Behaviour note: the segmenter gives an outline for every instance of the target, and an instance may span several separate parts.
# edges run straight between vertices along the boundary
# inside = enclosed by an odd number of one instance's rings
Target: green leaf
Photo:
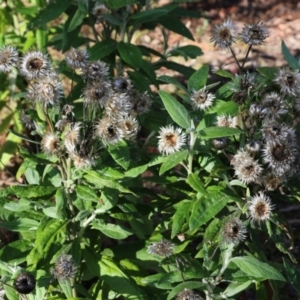
[[[190,174],[189,175],[187,181],[188,184],[196,191],[202,194],[202,195],[206,195],[207,193],[204,185],[200,180],[198,175],[194,173]]]
[[[84,17],[85,19],[86,13],[83,12],[79,9],[77,9],[76,13],[73,15],[75,16],[73,16],[68,28],[68,32],[70,32],[72,31],[82,24]]]
[[[66,195],[64,189],[65,188],[60,188],[56,191],[55,198],[56,209],[55,211],[58,218],[62,219],[66,216],[65,209],[67,204],[67,200]]]
[[[172,50],[167,54],[170,56],[182,56],[187,60],[188,57],[192,58],[196,58],[199,56],[203,55],[203,54],[202,50],[198,47],[194,45],[186,45],[188,46],[184,46],[176,48]]]
[[[102,223],[98,220],[94,220],[92,223],[92,228],[99,230],[105,235],[111,238],[119,240],[122,239],[124,239],[133,234],[133,232],[129,229],[126,228],[122,226],[109,223],[106,224]]]
[[[97,195],[94,190],[87,186],[83,185],[77,185],[76,188],[76,192],[78,197],[84,200],[97,202],[99,201],[99,197]]]
[[[112,9],[118,9],[122,7],[136,3],[137,3],[137,0],[106,0],[102,0],[101,3],[105,4],[107,6]]]
[[[172,218],[172,231],[171,236],[172,240],[182,229],[182,226],[187,222],[189,214],[189,210],[191,205],[190,201],[187,202],[187,200],[183,200],[178,206],[176,211]]]
[[[282,52],[284,56],[284,57],[288,63],[291,69],[295,70],[299,70],[299,67],[297,59],[292,56],[294,55],[292,55],[283,40],[281,45],[282,49]]]
[[[158,19],[158,23],[159,23],[167,29],[168,29],[185,37],[186,37],[191,40],[194,40],[193,36],[189,29],[177,18],[172,16],[164,16]]]
[[[185,289],[193,290],[195,289],[199,289],[204,290],[205,288],[205,284],[201,282],[197,281],[187,281],[189,282],[185,282],[181,283],[174,288],[172,290],[169,294],[167,298],[167,300],[173,299],[178,293]]]
[[[189,222],[189,226],[191,230],[198,228],[205,224],[214,217],[218,214],[218,212],[222,210],[230,199],[231,198],[227,195],[223,193],[211,192],[208,198],[203,197],[195,201],[193,205]]]
[[[158,92],[161,98],[166,109],[173,120],[175,122],[181,127],[186,129],[191,127],[191,119],[189,114],[185,107],[180,103],[172,96],[168,93],[164,91],[160,91]]]
[[[266,263],[262,262],[257,259],[253,257],[248,256],[244,256],[242,257],[235,257],[231,258],[230,262],[231,262],[238,266],[240,269],[242,271],[248,275],[253,277],[260,281],[266,280],[267,279],[274,280],[285,281],[284,277],[282,275],[278,270]]]
[[[115,144],[109,144],[107,148],[108,151],[113,158],[116,162],[117,163],[125,169],[128,169],[130,162],[130,156],[128,147],[126,141],[122,140]]]
[[[119,42],[118,47],[117,47],[121,57],[126,63],[133,67],[138,69],[142,67],[143,63],[142,54],[140,50],[137,46],[134,45],[129,43]]]
[[[161,166],[159,171],[159,175],[161,175],[172,168],[176,166],[181,162],[186,159],[186,158],[188,154],[188,150],[183,150],[185,151],[179,151],[167,156],[164,160],[163,164]]]
[[[208,76],[209,71],[209,67],[208,65],[204,65],[189,78],[188,84],[188,88],[191,92],[191,90],[195,90],[197,91],[204,87],[206,84]]]
[[[18,232],[34,232],[37,228],[39,226],[39,222],[36,221],[28,218],[18,218],[11,221],[4,221],[0,223],[0,228],[4,228],[11,231]]]
[[[223,293],[228,297],[231,297],[241,292],[242,291],[247,289],[253,282],[252,280],[249,280],[245,282],[233,282],[229,284],[229,285]]]
[[[102,256],[99,262],[101,273],[101,279],[107,284],[111,287],[111,289],[123,295],[125,295],[124,299],[132,299],[136,300],[141,299],[146,299],[142,289],[130,278],[126,275],[124,271],[110,258],[106,256]]]
[[[66,0],[62,1],[52,1],[41,10],[36,17],[32,19],[28,26],[28,29],[31,30],[35,28],[39,28],[43,27],[49,22],[59,17],[68,7],[72,2],[72,0]]]
[[[288,260],[283,257],[283,261],[284,265],[287,275],[289,282],[294,288],[297,292],[298,296],[300,296],[300,271],[297,267],[296,265],[292,265]]]
[[[275,79],[276,75],[278,72],[278,68],[266,67],[260,67],[255,70],[257,71],[261,74],[267,78],[271,80]]]
[[[208,139],[224,137],[230,136],[243,133],[243,131],[239,129],[235,128],[225,127],[208,127],[203,129],[198,132],[199,137],[203,139]]]
[[[47,196],[51,196],[55,192],[57,188],[52,186],[36,186],[32,185],[24,186],[16,185],[10,187],[11,193],[20,198],[35,198]]]
[[[135,167],[125,172],[124,175],[126,177],[134,178],[143,173],[147,170],[148,166],[149,165],[143,165],[141,166]]]
[[[222,77],[229,78],[233,80],[235,79],[235,76],[231,73],[225,70],[218,70],[214,72],[215,74],[220,76]]]
[[[103,58],[107,56],[116,50],[117,48],[118,43],[114,40],[110,39],[109,39],[98,42],[89,49],[90,60],[98,60]]]
[[[131,191],[124,187],[119,183],[110,179],[105,178],[104,176],[92,170],[89,170],[85,172],[87,173],[84,177],[88,182],[93,184],[97,187],[101,189],[104,187],[107,187],[113,189],[119,190],[120,192],[127,193],[132,193]]]
[[[226,99],[230,97],[233,93],[232,86],[231,87],[232,83],[230,82],[227,83],[222,86],[216,91],[215,95],[217,99]]]
[[[165,75],[161,75],[163,76],[160,76],[156,79],[162,81],[166,83],[173,84],[173,85],[187,93],[188,92],[186,88],[173,77]]]
[[[181,64],[171,61],[160,60],[157,62],[153,63],[153,67],[156,69],[163,67],[173,70],[182,74],[186,77],[189,78],[195,71],[193,68],[185,66]]]
[[[65,231],[65,227],[68,222],[68,220],[63,221],[55,219],[52,219],[46,222],[42,222],[38,228],[36,234],[37,234],[35,242],[35,247],[39,253],[47,253],[50,247],[54,241],[58,234],[62,233],[62,231]]]

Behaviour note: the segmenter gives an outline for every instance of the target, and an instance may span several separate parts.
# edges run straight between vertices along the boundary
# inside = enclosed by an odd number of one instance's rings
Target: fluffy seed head
[[[257,182],[260,177],[263,170],[259,163],[251,158],[248,158],[239,162],[241,163],[234,166],[235,174],[243,183],[248,184],[253,182]]]
[[[49,155],[57,155],[60,150],[60,140],[58,136],[52,133],[48,133],[46,134],[45,134],[41,142],[41,145],[43,152]]]
[[[221,116],[217,116],[217,118],[216,125],[220,127],[229,127],[233,128],[237,127],[237,117],[232,117],[229,115],[227,116],[223,114],[219,115]]]
[[[80,136],[81,122],[75,122],[70,126],[69,130],[65,133],[64,138],[64,144],[68,152],[73,154],[76,150],[76,146],[79,142],[80,140]]]
[[[7,73],[11,70],[12,67],[16,67],[17,66],[18,58],[18,52],[14,47],[8,46],[4,46],[0,48],[0,72]]]
[[[221,24],[216,25],[213,29],[212,32],[211,42],[213,42],[215,47],[223,48],[227,48],[231,46],[235,41],[235,31],[233,26],[231,20],[226,20]]]
[[[287,113],[287,111],[284,106],[284,102],[280,95],[275,92],[271,92],[271,93],[266,94],[263,99],[261,104],[263,112],[265,117],[272,118],[276,118],[279,116]]]
[[[252,158],[249,153],[249,152],[246,151],[242,149],[241,149],[236,152],[238,153],[234,155],[233,158],[230,163],[234,166],[237,166],[243,163],[243,161],[247,160],[252,159]]]
[[[143,93],[138,93],[134,94],[131,98],[131,100],[133,103],[133,107],[131,113],[134,114],[141,114],[145,113],[149,111],[152,104],[152,100],[148,94],[147,92]]]
[[[160,256],[166,257],[170,256],[174,254],[173,249],[174,251],[174,245],[170,242],[163,239],[159,242],[155,242],[149,245],[147,251],[148,253]]]
[[[98,121],[98,122],[95,126],[95,132],[96,136],[102,139],[103,144],[107,145],[108,144],[114,144],[119,142],[123,137],[123,132],[121,128],[120,127],[119,122],[115,119],[107,116]]]
[[[259,117],[261,115],[262,107],[260,104],[254,103],[250,105],[249,110],[248,112],[251,117]]]
[[[224,137],[220,138],[216,138],[212,140],[212,143],[215,149],[220,150],[222,150],[228,147],[230,141],[227,137]]]
[[[215,99],[215,96],[207,91],[206,88],[203,88],[203,89],[196,91],[194,91],[191,97],[192,104],[194,109],[205,110],[213,104],[213,100]]]
[[[130,93],[132,89],[132,85],[130,79],[127,77],[116,77],[118,78],[114,78],[112,82],[112,87],[115,92],[120,93]]]
[[[45,107],[49,105],[53,105],[59,102],[59,101],[63,94],[62,85],[56,73],[50,73],[47,77],[43,76],[38,78],[30,85],[29,84],[27,95],[29,99],[35,102],[36,102],[40,101]]]
[[[77,267],[74,263],[71,255],[63,254],[56,260],[56,261],[55,265],[53,269],[51,269],[51,273],[54,277],[60,281],[68,280],[74,278],[77,272]]]
[[[30,51],[25,54],[21,60],[20,67],[20,74],[28,80],[31,80],[40,77],[44,77],[49,75],[50,69],[50,64],[47,56],[41,52],[39,51]]]
[[[30,116],[26,115],[23,111],[20,115],[20,119],[21,123],[25,125],[28,129],[35,129],[35,124],[33,120],[32,120]]]
[[[177,294],[176,299],[177,300],[202,300],[203,298],[199,296],[199,295],[195,293],[191,290],[187,289],[182,290],[180,293]]]
[[[298,70],[294,71],[288,68],[281,68],[278,73],[274,80],[280,87],[281,93],[293,96],[297,96],[299,94],[300,88],[300,74]]]
[[[251,155],[255,155],[259,153],[262,145],[262,142],[259,140],[252,140],[246,144],[245,147],[246,151],[250,153]]]
[[[174,129],[174,127],[170,125],[171,126],[161,127],[160,129],[158,139],[159,139],[158,144],[158,149],[160,153],[168,155],[180,150],[183,145],[184,147],[186,139],[186,135],[182,133],[182,129],[178,128]]]
[[[98,23],[102,21],[103,19],[103,14],[107,14],[109,13],[109,9],[103,4],[96,4],[93,9],[92,13],[96,16],[96,22]]]
[[[133,107],[133,104],[128,94],[124,93],[113,93],[107,100],[105,104],[105,106],[106,114],[114,117],[125,116],[129,114]]]
[[[134,139],[136,136],[139,130],[139,124],[137,120],[137,119],[132,116],[128,115],[121,119],[120,124],[120,128],[122,129],[123,133],[125,139]]]
[[[259,193],[252,197],[248,204],[249,204],[248,210],[250,215],[251,220],[259,223],[268,220],[270,217],[271,212],[274,207],[271,203],[271,199],[263,193]]]
[[[264,185],[266,190],[270,191],[274,191],[275,190],[281,185],[284,180],[284,178],[280,176],[276,175],[271,172],[269,172],[263,176],[262,179]]]
[[[222,231],[222,235],[223,241],[229,244],[237,244],[245,239],[247,231],[242,221],[236,218],[229,218],[223,226]]]
[[[82,156],[77,154],[78,153],[73,153],[71,157],[73,161],[75,168],[80,169],[87,169],[91,168],[91,167],[96,165],[96,163],[94,159],[90,157],[86,156]]]
[[[79,49],[72,48],[66,53],[65,58],[66,62],[69,67],[73,69],[85,69],[87,66],[88,62],[88,58],[89,56],[86,49],[85,48]]]
[[[270,33],[267,27],[260,22],[257,22],[259,23],[245,25],[243,29],[240,37],[243,42],[248,45],[261,45],[269,35]]]
[[[93,62],[88,62],[83,70],[83,74],[82,75],[85,80],[92,81],[96,81],[103,78],[104,79],[108,77],[109,73],[109,68],[106,64],[106,63],[100,61],[97,61]]]

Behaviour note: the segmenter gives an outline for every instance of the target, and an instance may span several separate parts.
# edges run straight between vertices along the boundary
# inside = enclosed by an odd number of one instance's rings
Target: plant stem
[[[238,67],[240,72],[241,72],[242,69],[236,56],[232,48],[230,46],[229,48],[236,63]]]
[[[247,59],[252,47],[252,46],[251,44],[248,48],[245,58],[242,65],[241,70],[245,69],[244,68],[245,62],[246,64]]]

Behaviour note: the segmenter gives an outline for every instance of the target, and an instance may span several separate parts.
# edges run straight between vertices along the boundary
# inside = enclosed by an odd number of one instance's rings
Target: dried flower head
[[[170,125],[171,126],[161,127],[160,129],[158,139],[159,137],[158,145],[158,149],[160,153],[168,155],[180,150],[185,144],[186,139],[186,135],[182,133],[182,129],[178,128],[174,129],[174,127]]]
[[[53,269],[51,269],[51,273],[54,277],[60,281],[68,280],[74,278],[77,272],[77,267],[74,262],[71,255],[63,254],[59,256],[59,257],[56,261]]]
[[[26,78],[27,80],[31,80],[40,77],[44,77],[49,75],[50,69],[50,63],[47,56],[40,51],[28,51],[22,58],[20,64],[20,74]]]
[[[68,119],[66,115],[63,115],[61,119],[55,124],[55,129],[56,127],[59,131],[63,132],[65,130],[68,125],[69,127],[71,122]]]
[[[280,176],[291,173],[295,172],[295,167],[299,154],[297,147],[291,143],[281,142],[279,143],[267,143],[263,151],[263,161],[268,164],[274,174]]]
[[[11,70],[12,67],[16,67],[17,66],[18,58],[18,52],[14,47],[8,46],[4,46],[0,48],[0,72],[7,73]]]
[[[109,68],[106,63],[100,61],[96,61],[94,62],[88,62],[83,70],[83,74],[82,75],[85,80],[92,81],[97,81],[100,79],[105,79],[108,77],[109,73]]]
[[[114,144],[119,142],[123,137],[123,132],[118,121],[115,119],[107,116],[105,117],[104,117],[100,120],[98,122],[95,126],[95,132],[96,136],[102,139],[103,144],[107,145],[108,144]]]
[[[300,88],[300,74],[298,70],[292,70],[288,68],[281,68],[278,73],[274,80],[280,87],[281,92],[288,95],[295,96],[299,94]]]
[[[236,166],[241,165],[239,164],[243,163],[243,161],[247,160],[252,159],[252,158],[249,153],[249,152],[246,151],[242,149],[241,149],[236,152],[238,153],[234,155],[230,163],[234,166]]]
[[[45,107],[49,105],[53,105],[59,102],[59,101],[63,94],[62,85],[56,73],[50,73],[47,77],[45,76],[37,78],[30,86],[29,84],[27,95],[29,99],[35,102],[41,102]]]
[[[41,145],[43,152],[49,155],[56,155],[59,153],[60,149],[60,140],[58,136],[52,133],[49,133],[45,134],[41,142]]]
[[[259,193],[252,197],[251,198],[248,204],[249,204],[248,210],[250,215],[251,220],[259,223],[268,220],[270,217],[271,212],[274,207],[275,206],[271,204],[271,199],[263,193]]]
[[[26,272],[27,273],[22,273],[17,276],[14,281],[14,286],[18,293],[23,294],[29,294],[34,290],[36,285],[36,281],[35,277],[31,274]]]
[[[229,115],[227,116],[223,114],[219,115],[221,116],[217,116],[217,120],[216,125],[220,127],[227,127],[236,128],[237,126],[237,117],[232,117]]]
[[[257,103],[254,103],[250,105],[249,110],[248,112],[250,116],[256,118],[256,117],[260,117],[261,115],[262,107],[261,105]]]
[[[137,119],[132,116],[128,115],[121,119],[120,124],[120,128],[122,129],[123,133],[125,139],[134,139],[136,136],[140,128]]]
[[[213,104],[213,100],[215,99],[215,96],[211,93],[208,92],[205,87],[204,88],[197,91],[193,91],[191,98],[192,104],[194,109],[205,110]]]
[[[271,92],[271,93],[266,94],[263,99],[261,104],[264,117],[272,118],[276,118],[282,115],[287,113],[287,109],[285,109],[284,102],[280,95],[275,92]]]
[[[216,25],[213,29],[212,32],[211,42],[214,42],[214,46],[216,47],[223,48],[227,48],[231,46],[235,41],[235,31],[233,26],[231,20],[226,20],[221,24]]]
[[[98,80],[87,84],[83,91],[83,93],[84,105],[91,108],[95,109],[99,106],[103,108],[105,105],[108,99],[112,96],[111,85],[109,81]]]
[[[166,257],[170,256],[174,254],[173,249],[174,251],[174,245],[170,242],[163,239],[159,242],[155,242],[149,245],[147,251],[148,253],[164,257]]]
[[[107,100],[105,104],[106,115],[107,114],[114,117],[125,116],[129,114],[133,107],[133,104],[128,94],[124,93],[113,93]]]
[[[245,145],[245,147],[246,151],[250,153],[251,155],[255,155],[259,153],[261,149],[262,143],[260,140],[253,139],[255,140],[252,140]]]
[[[21,123],[25,125],[27,127],[25,128],[31,129],[35,129],[35,124],[31,117],[27,115],[23,112],[20,115],[20,119]]]
[[[222,150],[228,147],[230,141],[229,138],[225,137],[221,137],[223,138],[218,138],[212,139],[212,143],[215,149],[220,150]]]
[[[70,115],[75,116],[74,111],[73,113],[74,107],[74,106],[69,104],[65,104],[62,109],[63,114],[66,116]]]
[[[73,153],[71,156],[72,159],[74,164],[75,168],[80,169],[86,169],[91,168],[91,167],[96,165],[96,161],[92,158],[87,156],[79,155],[77,153]]]
[[[240,37],[243,42],[248,45],[261,45],[270,34],[269,30],[268,29],[262,22],[257,22],[259,23],[245,25],[241,33],[241,37]]]
[[[88,63],[88,58],[89,56],[86,49],[85,48],[79,49],[72,48],[66,53],[65,58],[66,62],[69,67],[73,69],[85,69]]]
[[[99,4],[97,3],[94,7],[92,12],[96,17],[96,22],[98,23],[102,21],[103,19],[103,14],[107,14],[109,13],[109,9],[103,4]]]
[[[131,98],[131,100],[133,103],[133,107],[131,113],[136,114],[142,114],[148,112],[152,104],[152,100],[146,91],[143,93],[134,93]]]
[[[191,290],[187,289],[185,289],[183,290],[177,294],[176,299],[177,300],[202,300],[203,298],[199,296],[199,295],[195,293]]]
[[[229,218],[231,219],[227,220],[223,226],[222,231],[222,235],[223,241],[229,244],[237,244],[245,239],[247,231],[242,221],[236,218]]]
[[[114,78],[112,82],[112,87],[115,92],[120,93],[130,93],[132,89],[132,85],[130,79],[127,77],[116,77],[118,78]]]
[[[259,165],[258,161],[253,160],[252,157],[246,159],[242,161],[241,160],[239,164],[234,165],[235,174],[243,183],[248,184],[253,182],[257,182],[260,177],[263,170],[261,166]]]
[[[80,140],[80,136],[81,122],[76,122],[71,125],[70,126],[69,130],[65,133],[64,138],[64,144],[68,152],[73,154],[76,150],[76,146],[79,142]]]
[[[264,185],[266,190],[270,191],[274,191],[275,190],[281,185],[284,180],[284,177],[276,175],[271,172],[269,172],[262,177],[263,185]]]

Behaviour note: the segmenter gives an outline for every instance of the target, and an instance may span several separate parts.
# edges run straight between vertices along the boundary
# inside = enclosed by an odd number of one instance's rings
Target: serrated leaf
[[[70,32],[77,28],[78,26],[82,24],[84,17],[85,19],[86,13],[83,12],[79,9],[77,9],[77,10],[72,18],[71,22],[70,23],[68,28],[68,32]]]
[[[185,289],[193,290],[195,289],[199,289],[204,290],[205,288],[205,284],[201,282],[197,281],[187,281],[189,282],[184,282],[178,285],[174,288],[172,290],[169,294],[167,298],[167,300],[173,299],[178,293]]]
[[[55,192],[57,188],[52,186],[38,186],[32,185],[24,186],[16,185],[10,187],[11,193],[20,198],[35,198],[47,196],[51,196]]]
[[[230,199],[231,198],[227,195],[223,193],[214,192],[210,192],[208,198],[203,197],[195,201],[193,205],[191,210],[191,214],[189,222],[189,226],[191,230],[198,228],[205,224],[210,220],[217,215],[218,212],[222,210]]]
[[[291,69],[295,70],[299,70],[299,67],[297,59],[293,57],[293,55],[291,54],[284,41],[283,40],[281,46],[283,55]]]
[[[188,184],[196,191],[202,194],[202,195],[206,195],[207,193],[204,185],[200,180],[198,175],[194,173],[190,174],[189,175],[187,181]]]
[[[176,211],[172,218],[172,230],[171,237],[172,239],[179,233],[182,228],[183,225],[188,221],[189,211],[191,205],[190,201],[184,200],[183,200],[181,204],[178,206]]]
[[[220,127],[214,126],[216,127],[208,127],[203,129],[198,132],[199,137],[203,139],[210,139],[215,138],[226,137],[234,135],[243,133],[243,131],[239,129],[235,128],[225,127]]]
[[[257,259],[253,257],[248,256],[245,256],[241,257],[234,257],[229,261],[237,265],[241,271],[242,271],[248,275],[253,277],[260,281],[266,280],[267,279],[274,280],[285,281],[285,279],[279,271],[273,267],[266,263],[262,262]]]
[[[72,0],[65,0],[63,1],[52,1],[44,8],[40,11],[36,17],[32,19],[28,26],[28,29],[31,30],[35,28],[38,28],[43,27],[49,22],[59,17],[68,7],[72,2]]]
[[[194,40],[193,36],[189,29],[185,26],[185,24],[181,22],[178,18],[168,15],[166,16],[164,16],[158,19],[158,23],[159,23],[166,28],[187,38],[191,40]]]
[[[160,76],[156,79],[162,81],[166,83],[172,84],[182,90],[186,92],[186,93],[188,92],[186,88],[173,77],[165,75],[161,75],[163,76]]]
[[[161,175],[172,168],[176,166],[181,162],[186,159],[186,158],[188,154],[188,150],[183,150],[185,151],[179,151],[167,156],[164,160],[163,164],[161,166],[159,171],[159,175]]]
[[[118,240],[127,238],[128,237],[134,233],[131,230],[119,225],[109,223],[105,224],[98,221],[99,220],[94,220],[92,223],[92,228],[99,230],[105,235],[111,238],[116,239]]]
[[[86,171],[87,174],[84,177],[88,182],[93,184],[97,187],[101,189],[104,187],[107,187],[113,189],[119,190],[120,192],[127,193],[132,193],[130,190],[124,187],[119,183],[111,179],[107,179],[100,174],[95,171],[91,170]]]
[[[197,91],[204,87],[206,84],[208,76],[209,71],[209,67],[208,65],[204,65],[189,78],[188,84],[188,88],[191,92],[191,90],[195,90]]]
[[[241,292],[242,291],[247,289],[253,282],[252,280],[249,280],[245,282],[233,282],[229,284],[229,285],[224,292],[224,293],[227,297],[231,297]]]
[[[90,56],[90,60],[97,60],[101,59],[115,51],[117,48],[118,43],[114,40],[110,39],[108,39],[97,43],[90,48],[89,51]]]
[[[126,63],[133,67],[138,69],[142,67],[143,63],[142,56],[142,54],[140,50],[137,46],[134,45],[129,43],[119,42],[118,47],[117,47],[121,57]]]
[[[64,221],[53,219],[50,220],[46,222],[42,222],[38,228],[36,234],[37,234],[35,242],[35,247],[39,253],[47,253],[52,243],[59,233],[64,230],[64,228],[68,222],[69,221]]]
[[[172,96],[168,93],[163,91],[158,92],[161,98],[166,109],[173,120],[175,122],[181,127],[186,129],[191,127],[191,119],[189,114],[185,107],[180,103]]]
[[[128,147],[126,141],[122,140],[115,144],[109,144],[107,148],[108,151],[115,161],[117,163],[125,169],[128,169],[130,162],[130,156]]]

